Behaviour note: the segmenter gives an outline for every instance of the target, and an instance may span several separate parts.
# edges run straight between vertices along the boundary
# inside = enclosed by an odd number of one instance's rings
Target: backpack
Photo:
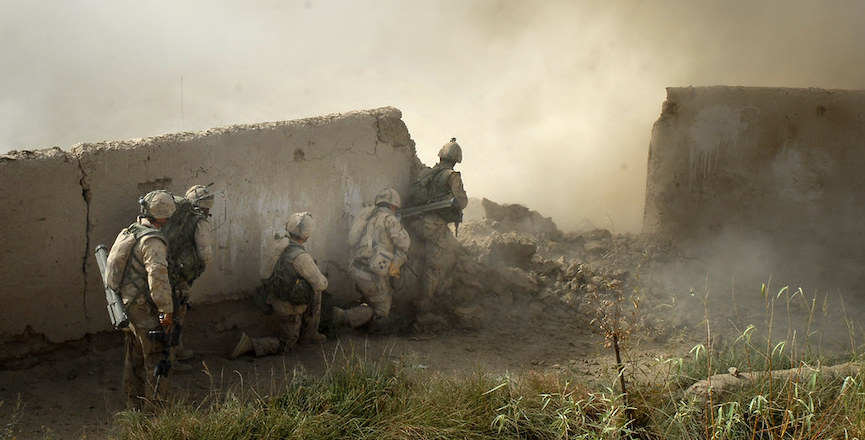
[[[146,237],[153,236],[165,242],[165,238],[159,230],[135,222],[120,232],[110,250],[107,259],[105,271],[105,285],[116,291],[127,284],[132,283],[139,289],[148,286],[147,275],[142,262],[134,256],[130,259],[134,245]]]
[[[448,184],[448,180],[453,170],[447,167],[438,166],[431,168],[427,168],[421,171],[417,179],[410,185],[409,192],[405,207],[413,207],[425,205],[430,203],[448,199],[454,197]],[[462,216],[462,211],[456,207],[450,207],[434,212],[447,222],[461,222]]]
[[[168,264],[169,276],[172,286],[177,286],[180,280],[184,280],[190,284],[204,272],[204,264],[199,256],[195,240],[195,231],[199,221],[206,219],[206,214],[191,201],[185,198],[175,197],[176,209],[174,213],[162,228],[163,233],[168,241]]]
[[[377,211],[377,207],[374,206],[365,208],[358,213],[358,217],[352,225],[349,233],[348,246],[356,253],[361,247],[368,247],[370,251],[367,263],[370,270],[375,274],[381,276],[388,275],[391,263],[395,257],[393,253],[375,241],[377,231],[371,227],[376,217]],[[357,220],[362,218],[364,219],[362,222]]]

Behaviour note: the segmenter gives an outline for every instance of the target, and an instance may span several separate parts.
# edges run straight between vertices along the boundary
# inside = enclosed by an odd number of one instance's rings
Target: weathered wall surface
[[[402,192],[407,188],[412,167],[417,163],[414,144],[397,108],[380,109],[293,121],[226,127],[198,133],[183,133],[136,140],[76,145],[69,153],[56,149],[11,153],[0,157],[0,255],[0,296],[6,317],[0,321],[0,341],[10,341],[24,334],[39,335],[47,344],[81,338],[86,334],[110,329],[101,280],[93,254],[97,243],[111,245],[118,231],[136,219],[138,197],[153,189],[163,188],[181,196],[190,185],[214,183],[214,189],[222,192],[213,209],[215,261],[193,287],[193,301],[210,302],[238,298],[258,284],[259,261],[276,234],[284,235],[284,224],[291,212],[310,211],[317,222],[317,231],[306,246],[329,276],[335,295],[346,287],[344,242],[352,215],[384,187],[393,187]]]
[[[865,204],[863,200],[865,175],[865,92],[835,90],[722,87],[670,88],[660,118],[654,125],[649,156],[644,231],[654,233],[688,256],[718,256],[745,269],[758,270],[802,281],[852,280],[850,275],[859,273],[865,260]]]

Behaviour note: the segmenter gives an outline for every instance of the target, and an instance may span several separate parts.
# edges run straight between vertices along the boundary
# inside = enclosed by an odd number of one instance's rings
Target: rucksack
[[[204,265],[199,255],[195,241],[195,231],[199,221],[206,219],[206,214],[191,201],[185,198],[175,197],[176,210],[161,229],[168,242],[168,263],[169,277],[172,285],[176,286],[181,279],[190,284],[204,272]]]
[[[349,234],[348,243],[352,253],[356,255],[357,251],[363,247],[368,247],[368,261],[366,262],[370,270],[375,274],[381,276],[388,275],[391,263],[394,258],[394,253],[375,241],[377,231],[371,227],[376,218],[377,211],[377,207],[373,206],[362,209],[359,213],[356,220],[352,223]],[[362,218],[364,221],[357,221]]]
[[[410,185],[408,197],[405,204],[405,208],[420,206],[439,201],[446,200],[454,196],[448,184],[448,180],[453,170],[447,167],[438,166],[431,168],[427,168],[421,171],[417,179]],[[462,213],[460,209],[456,207],[448,207],[435,212],[447,222],[460,222],[462,218]]]
[[[147,286],[147,276],[143,263],[134,257],[130,259],[133,247],[142,239],[149,236],[157,237],[165,243],[166,239],[159,230],[135,222],[120,232],[110,250],[107,259],[105,271],[105,284],[117,292],[123,284],[134,283],[138,289]]]

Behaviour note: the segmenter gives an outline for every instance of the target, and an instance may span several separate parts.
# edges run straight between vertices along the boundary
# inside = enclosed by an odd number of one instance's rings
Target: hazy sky
[[[67,150],[76,143],[144,137],[234,124],[286,120],[386,106],[399,107],[424,163],[433,164],[439,147],[454,135],[464,149],[464,162],[460,166],[469,195],[506,203],[520,203],[553,218],[562,229],[573,229],[586,219],[615,232],[639,230],[642,217],[648,147],[652,125],[659,115],[666,87],[717,85],[865,89],[865,2],[828,0],[600,0],[596,1],[486,0],[310,0],[304,1],[142,0],[0,0],[0,151],[57,147]]]

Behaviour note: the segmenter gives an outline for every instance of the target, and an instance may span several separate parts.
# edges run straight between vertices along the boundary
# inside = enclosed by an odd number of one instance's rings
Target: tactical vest
[[[282,301],[287,301],[296,305],[311,304],[314,296],[314,290],[307,280],[302,277],[295,269],[293,263],[298,256],[306,252],[301,245],[292,242],[282,251],[270,277],[262,282],[261,286],[254,292],[253,299],[257,307],[267,314],[273,313],[273,307],[267,303],[267,298],[271,296]]]
[[[454,196],[448,183],[448,179],[453,171],[451,168],[439,164],[434,167],[422,170],[417,178],[411,185],[409,189],[409,196],[407,200],[406,207],[412,207],[425,205],[431,203],[449,199]],[[454,207],[435,212],[445,220],[449,222],[461,221],[462,216],[461,209]]]
[[[130,248],[123,276],[120,283],[120,290],[130,285],[138,292],[136,297],[146,293],[146,298],[150,298],[150,292],[147,272],[143,262],[139,259],[134,251]],[[160,230],[143,225],[137,222],[135,222],[125,229],[124,234],[132,234],[136,243],[140,243],[146,237],[156,237],[166,243],[166,239]]]
[[[199,221],[206,219],[206,214],[189,200],[184,198],[175,198],[177,207],[175,212],[161,229],[168,241],[168,264],[169,276],[172,286],[176,286],[181,279],[190,284],[204,272],[204,264],[198,253],[195,237],[195,232]]]

